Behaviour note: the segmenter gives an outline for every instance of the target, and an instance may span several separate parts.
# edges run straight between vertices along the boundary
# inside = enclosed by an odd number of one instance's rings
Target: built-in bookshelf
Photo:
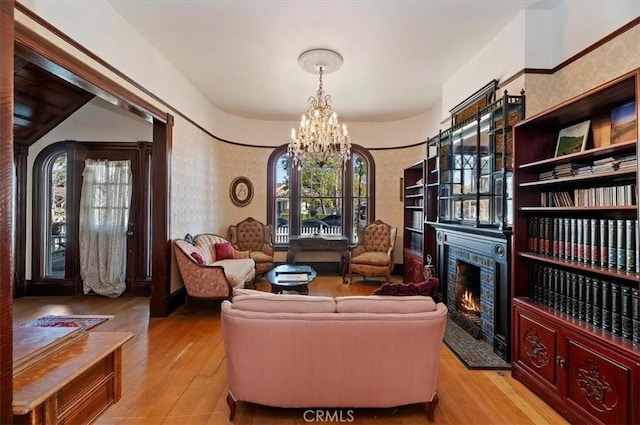
[[[403,235],[403,253],[404,281],[409,282],[417,282],[422,280],[424,261],[424,233],[425,189],[425,161],[421,161],[403,170],[403,196],[404,212]]]
[[[637,152],[638,112],[629,113],[637,98],[640,71],[636,70],[517,124],[514,131],[514,211],[511,291],[513,296],[512,332],[512,374],[573,422],[586,423],[640,423],[640,405],[636,402],[640,396],[640,323],[638,225],[638,192]],[[562,156],[556,156],[561,130],[586,121],[592,123],[582,148]],[[625,109],[630,123],[621,124],[616,112]]]

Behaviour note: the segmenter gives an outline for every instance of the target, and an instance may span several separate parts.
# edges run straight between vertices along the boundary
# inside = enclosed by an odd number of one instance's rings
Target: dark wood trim
[[[525,69],[519,71],[507,79],[503,81],[498,85],[497,90],[499,90],[517,79],[525,74]]]
[[[169,314],[168,307],[168,300],[164,298],[170,295],[171,244],[169,231],[170,219],[170,165],[172,150],[172,134],[174,119],[172,115],[166,114],[166,124],[154,120],[153,131],[153,143],[152,166],[153,171],[152,184],[153,191],[152,198],[152,273],[153,279],[150,303],[150,317],[163,317]]]
[[[13,382],[13,324],[12,303],[14,279],[14,257],[13,236],[14,232],[13,211],[16,192],[13,185],[14,164],[13,141],[13,112],[14,98],[13,94],[14,56],[13,36],[14,32],[14,0],[1,0],[0,5],[0,153],[0,220],[0,236],[3,243],[0,243],[0,423],[12,424]]]
[[[158,108],[114,82],[44,38],[23,24],[16,22],[15,40],[16,44],[16,54],[24,58],[70,83],[106,100],[107,101],[148,120],[152,118],[164,121],[164,113]]]
[[[15,214],[16,218],[15,229],[15,275],[14,298],[25,296],[26,274],[26,258],[23,254],[26,250],[26,224],[27,195],[28,191],[27,186],[27,176],[28,172],[27,167],[28,147],[22,146],[14,144],[14,157],[16,173],[16,195]]]

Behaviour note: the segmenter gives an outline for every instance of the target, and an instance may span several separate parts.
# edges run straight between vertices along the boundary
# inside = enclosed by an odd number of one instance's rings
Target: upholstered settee
[[[231,243],[235,249],[243,251],[249,251],[250,258],[254,259],[256,266],[256,274],[261,275],[271,270],[274,266],[274,248],[271,242],[271,233],[272,229],[270,225],[266,225],[250,217],[229,227],[229,238]]]
[[[226,238],[213,234],[199,234],[191,242],[184,239],[177,239],[173,241],[177,263],[187,293],[185,311],[185,315],[188,310],[189,298],[225,299],[231,298],[234,288],[242,288],[253,283],[255,276],[255,261],[249,257],[249,252],[235,250]]]
[[[227,399],[230,410],[230,420],[234,419],[237,402],[242,401],[283,408],[351,408],[392,407],[423,402],[431,422],[437,402],[436,386],[447,312],[445,304],[434,302],[431,297],[354,296],[333,298],[322,296],[263,294],[235,295],[232,301],[222,301],[222,319],[229,392]],[[258,352],[261,361],[255,360]]]

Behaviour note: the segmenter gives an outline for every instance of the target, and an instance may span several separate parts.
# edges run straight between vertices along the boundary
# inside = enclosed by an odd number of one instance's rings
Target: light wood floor
[[[148,298],[132,297],[113,299],[96,296],[70,297],[26,297],[14,301],[14,325],[19,325],[49,314],[107,314],[116,316],[91,331],[129,331],[136,334],[123,348],[123,396],[98,419],[97,424],[226,424],[228,416],[226,401],[227,387],[224,349],[220,321],[220,303],[212,301],[194,302],[187,316],[180,310],[165,318],[149,318]],[[469,371],[443,344],[438,386],[439,404],[435,412],[435,424],[567,424],[560,416],[526,388],[510,377],[509,371]],[[415,405],[389,409],[344,409],[340,412],[329,411],[336,424],[341,418],[344,423],[398,425],[426,424],[427,420],[421,407]],[[314,417],[302,409],[281,409],[239,402],[235,425],[286,425],[330,422],[308,421]],[[310,294],[336,296],[372,293],[382,282],[372,279],[366,281],[354,279],[353,285],[343,285],[337,277],[320,276],[310,286]],[[266,281],[258,280],[258,289],[268,291],[269,287]],[[269,359],[263,359],[257,351],[254,358],[268,367]]]

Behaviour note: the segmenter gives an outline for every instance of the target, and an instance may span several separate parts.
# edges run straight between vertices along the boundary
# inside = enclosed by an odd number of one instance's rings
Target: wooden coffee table
[[[316,271],[311,267],[307,265],[285,264],[276,267],[269,271],[266,276],[271,285],[271,292],[276,294],[281,293],[284,291],[295,291],[301,294],[308,294],[308,284],[315,279],[317,275]]]

